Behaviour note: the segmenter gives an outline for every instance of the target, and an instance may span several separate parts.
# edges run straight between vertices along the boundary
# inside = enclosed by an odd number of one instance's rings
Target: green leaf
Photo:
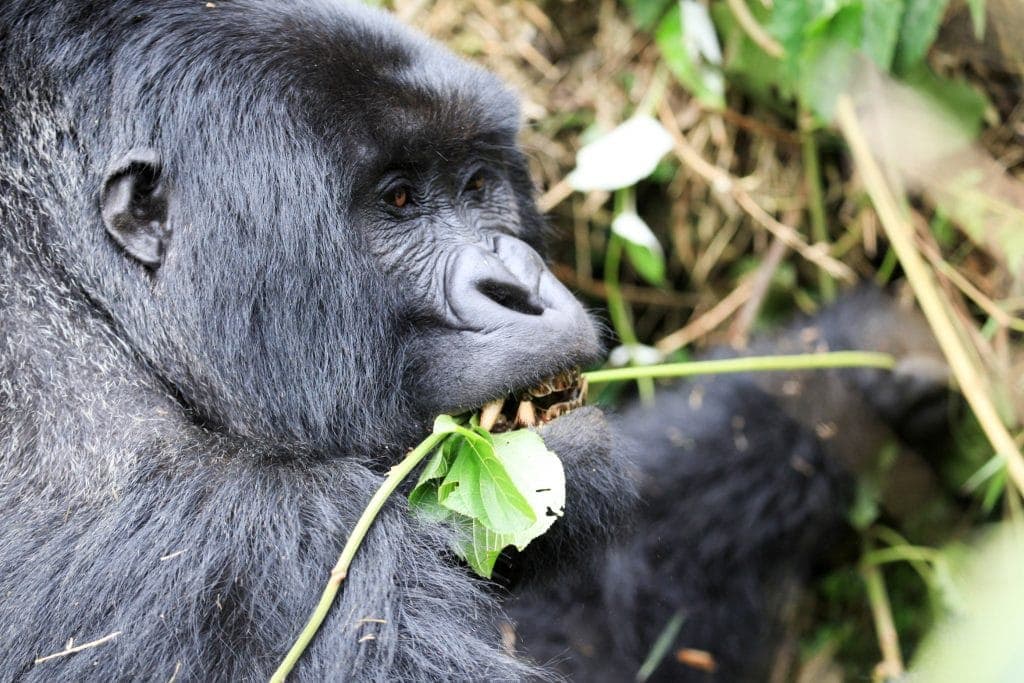
[[[653,232],[635,211],[627,210],[618,214],[613,221],[611,228],[613,232],[624,240],[627,256],[635,269],[648,283],[657,286],[664,283],[666,270],[664,251]]]
[[[902,23],[896,57],[897,71],[901,73],[921,62],[937,36],[949,0],[908,0]]]
[[[935,101],[958,122],[968,137],[975,137],[981,130],[985,111],[989,104],[988,99],[981,93],[963,81],[937,76],[926,64],[922,63],[902,74],[902,80],[919,92]]]
[[[423,485],[431,480],[443,478],[447,474],[455,455],[453,447],[458,440],[454,437],[449,437],[442,442],[436,450],[434,455],[426,464],[418,480],[417,486]]]
[[[454,422],[441,422],[441,430],[455,432],[444,440],[421,473],[418,483],[409,496],[409,508],[423,519],[451,524],[461,531],[454,549],[479,574],[489,578],[496,560],[503,549],[512,545],[522,550],[536,537],[546,532],[563,513],[565,501],[565,480],[561,462],[555,454],[547,449],[539,435],[527,429],[492,435],[476,425],[468,429]]]
[[[444,522],[449,520],[456,514],[441,505],[438,498],[438,480],[433,480],[421,486],[417,486],[409,496],[408,502],[410,510],[418,517],[433,522]]]
[[[799,56],[799,71],[798,92],[801,103],[825,123],[832,119],[837,96],[844,91],[851,76],[863,30],[863,7],[858,3],[851,3],[836,11],[820,15],[807,28],[808,38]]]
[[[460,427],[457,421],[449,415],[440,415],[435,420],[432,431],[436,434],[439,433],[449,433],[457,431]]]
[[[511,534],[501,534],[488,529],[478,520],[473,520],[470,534],[464,538],[457,550],[471,568],[478,574],[486,578],[491,578],[494,566],[503,549],[513,544]]]
[[[494,435],[494,446],[496,457],[501,461],[517,489],[522,492],[534,514],[536,522],[523,532],[516,534],[515,545],[521,550],[533,539],[547,531],[556,520],[563,515],[565,504],[565,479],[562,464],[558,456],[547,448],[539,435],[532,430],[517,430]]]
[[[711,21],[704,6],[692,0],[681,0],[668,12],[655,31],[655,40],[662,53],[665,63],[674,76],[703,103],[710,107],[718,109],[724,108],[724,81],[721,71],[721,49]]]
[[[460,437],[453,434],[442,441],[422,471],[416,485],[410,493],[408,499],[410,509],[420,517],[437,522],[444,521],[451,517],[453,513],[440,505],[439,498],[439,490],[440,480],[446,476],[455,457]]]
[[[445,477],[455,456],[459,437],[448,436],[437,448],[434,454],[424,467],[415,486],[409,495],[409,502],[411,509],[438,503],[438,492],[439,480]]]
[[[673,0],[626,0],[625,2],[631,13],[634,22],[639,29],[644,31],[648,31],[655,26],[658,21],[664,14]]]
[[[487,439],[465,429],[465,437],[459,447],[458,453],[439,489],[439,501],[444,507],[477,520],[490,530],[501,533],[508,533],[526,530],[536,522],[536,517],[531,506],[516,487],[502,463],[495,455],[495,448]]]
[[[789,56],[796,56],[802,51],[804,39],[805,28],[811,23],[812,19],[822,12],[822,2],[818,0],[775,0],[772,12],[766,28],[779,42]]]
[[[861,48],[879,67],[888,72],[892,65],[899,37],[900,21],[904,11],[904,0],[863,0],[863,33]]]
[[[724,60],[723,64],[730,86],[737,86],[757,101],[776,109],[788,103],[793,98],[793,90],[786,64],[781,60],[766,54],[763,49],[751,40],[745,30],[739,25],[731,11],[724,3],[711,4],[711,13],[722,37]],[[764,25],[770,18],[762,3],[756,2],[750,6],[752,14]]]
[[[879,503],[880,493],[876,483],[865,480],[858,483],[853,503],[847,513],[847,518],[849,522],[855,529],[864,530],[872,525],[880,513]]]
[[[975,38],[980,41],[983,39],[985,33],[986,15],[986,0],[967,0],[974,31]]]
[[[539,435],[527,429],[494,435],[495,456],[503,463],[516,487],[527,499],[536,517],[536,522],[529,528],[518,532],[502,533],[487,527],[479,519],[473,520],[471,527],[466,529],[455,549],[479,575],[490,578],[495,562],[503,549],[512,545],[522,550],[534,539],[546,532],[563,513],[565,501],[565,480],[561,462],[555,454],[547,449]]]
[[[965,547],[954,546],[943,550],[944,564],[951,565],[944,578],[954,595],[951,601],[961,609],[945,616],[925,637],[915,653],[906,679],[934,683],[990,683],[1019,681],[1024,670],[1024,651],[1020,646],[1020,635],[1024,628],[1024,585],[1021,581],[1021,568],[1024,564],[1024,555],[1017,525],[1010,521],[978,530],[971,544]]]

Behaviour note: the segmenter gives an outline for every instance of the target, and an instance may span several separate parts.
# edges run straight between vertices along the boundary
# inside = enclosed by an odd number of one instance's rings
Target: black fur
[[[46,2],[15,0],[0,7],[0,511],[0,679],[39,680],[259,680],[269,676],[313,608],[342,542],[388,467],[425,434],[434,414],[469,408],[596,355],[596,335],[578,303],[557,286],[529,245],[540,249],[544,235],[516,142],[516,101],[494,78],[362,6],[327,2]],[[502,649],[491,594],[451,558],[445,530],[416,524],[399,496],[385,507],[355,561],[339,600],[295,672],[304,680],[379,679],[512,679],[542,674]],[[594,503],[572,509],[546,542],[567,550],[579,539],[606,535],[619,511],[610,481],[622,478],[597,415],[580,414],[578,435],[560,442],[571,494]],[[150,230],[145,197],[157,176],[170,192],[160,248],[139,262],[109,230]],[[381,183],[397,171],[419,193],[411,212],[383,205]],[[476,163],[489,172],[487,194],[462,201],[460,191]],[[116,633],[96,648],[34,664],[37,658]],[[131,191],[109,207],[105,190],[127,175]]]

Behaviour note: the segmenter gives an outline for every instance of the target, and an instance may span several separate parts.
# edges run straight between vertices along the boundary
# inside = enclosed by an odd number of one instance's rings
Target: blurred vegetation
[[[900,678],[934,623],[969,609],[957,571],[977,530],[994,523],[1019,524],[1022,519],[1024,390],[1024,108],[1022,101],[1024,4],[1016,0],[554,0],[538,3],[483,0],[395,1],[387,4],[399,17],[498,73],[521,93],[526,128],[522,138],[540,189],[540,204],[558,230],[553,268],[611,324],[609,343],[618,364],[675,361],[708,344],[744,345],[749,335],[797,311],[812,312],[857,280],[900,286],[924,305],[971,403],[957,419],[956,441],[919,456],[880,453],[876,470],[863,474],[851,516],[852,542],[793,603],[776,680],[826,681]],[[640,384],[641,397],[658,389]]]

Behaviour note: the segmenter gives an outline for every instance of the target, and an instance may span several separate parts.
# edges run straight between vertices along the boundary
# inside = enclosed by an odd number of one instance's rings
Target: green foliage
[[[993,683],[1019,680],[1024,667],[1024,651],[1020,646],[1020,634],[1024,626],[1024,583],[1020,582],[1024,563],[1019,526],[1013,522],[1000,525],[965,556],[952,577],[958,591],[963,593],[962,607],[929,635],[913,660],[912,673],[913,680],[941,682],[970,681],[980,683]]]
[[[901,24],[896,62],[898,70],[906,70],[921,62],[937,35],[941,20],[949,3],[949,0],[905,0],[904,18]]]
[[[465,427],[453,422],[451,433],[437,448],[433,456],[426,464],[415,487],[409,496],[409,507],[421,517],[437,522],[449,523],[462,532],[454,550],[480,575],[489,578],[498,557],[505,547],[514,546],[521,550],[535,538],[544,533],[562,513],[565,493],[564,474],[558,457],[546,448],[536,432],[521,430],[493,435],[478,426]]]
[[[704,6],[692,0],[684,0],[674,5],[658,25],[655,34],[655,39],[661,51],[665,64],[676,78],[707,106],[714,108],[724,108],[724,83],[721,72],[721,50],[710,19]]]
[[[673,4],[672,0],[626,0],[625,4],[630,10],[633,21],[639,29],[646,31],[650,30],[654,27],[669,8]]]
[[[846,87],[856,67],[858,55],[866,57],[882,71],[896,76],[947,106],[968,129],[977,130],[985,104],[984,98],[961,83],[934,75],[923,61],[936,37],[949,0],[776,0],[767,8],[760,2],[749,3],[750,13],[781,46],[784,52],[780,59],[770,55],[748,35],[724,0],[714,0],[710,5],[710,15],[724,48],[724,61],[715,60],[715,50],[701,49],[712,44],[699,20],[702,5],[686,0],[672,5],[652,30],[667,67],[692,94],[710,107],[723,107],[725,91],[720,77],[723,69],[730,86],[741,88],[759,100],[781,106],[797,104],[812,112],[820,124],[831,120],[837,95]],[[627,2],[642,29],[651,30],[664,2]],[[984,32],[984,0],[972,0],[969,4],[976,36]]]
[[[635,211],[627,210],[618,214],[613,221],[611,228],[614,234],[623,239],[627,258],[640,276],[649,283],[656,286],[664,284],[666,271],[665,255],[661,245],[651,229]]]
[[[932,100],[969,136],[973,137],[980,131],[985,110],[989,103],[983,95],[962,81],[939,77],[922,63],[905,71],[902,76],[904,82]]]

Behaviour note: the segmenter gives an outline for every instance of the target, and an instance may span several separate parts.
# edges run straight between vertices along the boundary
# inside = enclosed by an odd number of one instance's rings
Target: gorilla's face
[[[206,16],[210,31],[197,47],[204,60],[174,59],[176,25],[170,21],[164,38],[143,46],[149,56],[167,52],[168,65],[159,75],[132,73],[139,45],[123,47],[123,73],[112,97],[138,113],[134,120],[101,132],[113,155],[99,186],[108,246],[102,255],[118,265],[99,269],[100,295],[142,356],[199,419],[244,437],[261,438],[316,453],[406,447],[422,436],[435,414],[461,412],[527,389],[595,359],[600,349],[594,327],[579,303],[552,275],[544,263],[544,230],[516,138],[519,122],[516,101],[493,77],[420,38],[390,39],[405,30],[390,21],[350,6],[334,17],[329,6],[316,7],[318,32],[296,32],[294,10],[233,10],[228,7]],[[166,88],[157,108],[144,88]],[[223,49],[216,35],[232,30],[232,50]]]
[[[363,232],[371,252],[399,298],[400,314],[408,324],[406,382],[423,417],[466,410],[537,384],[542,379],[593,360],[598,352],[597,334],[580,304],[554,277],[544,262],[544,228],[535,208],[530,182],[515,140],[517,110],[506,93],[489,78],[454,61],[445,68],[463,70],[462,83],[475,77],[479,85],[470,93],[437,82],[423,88],[424,75],[412,67],[386,83],[386,89],[404,93],[374,113],[370,150],[361,176],[368,181],[355,192],[351,224]]]

